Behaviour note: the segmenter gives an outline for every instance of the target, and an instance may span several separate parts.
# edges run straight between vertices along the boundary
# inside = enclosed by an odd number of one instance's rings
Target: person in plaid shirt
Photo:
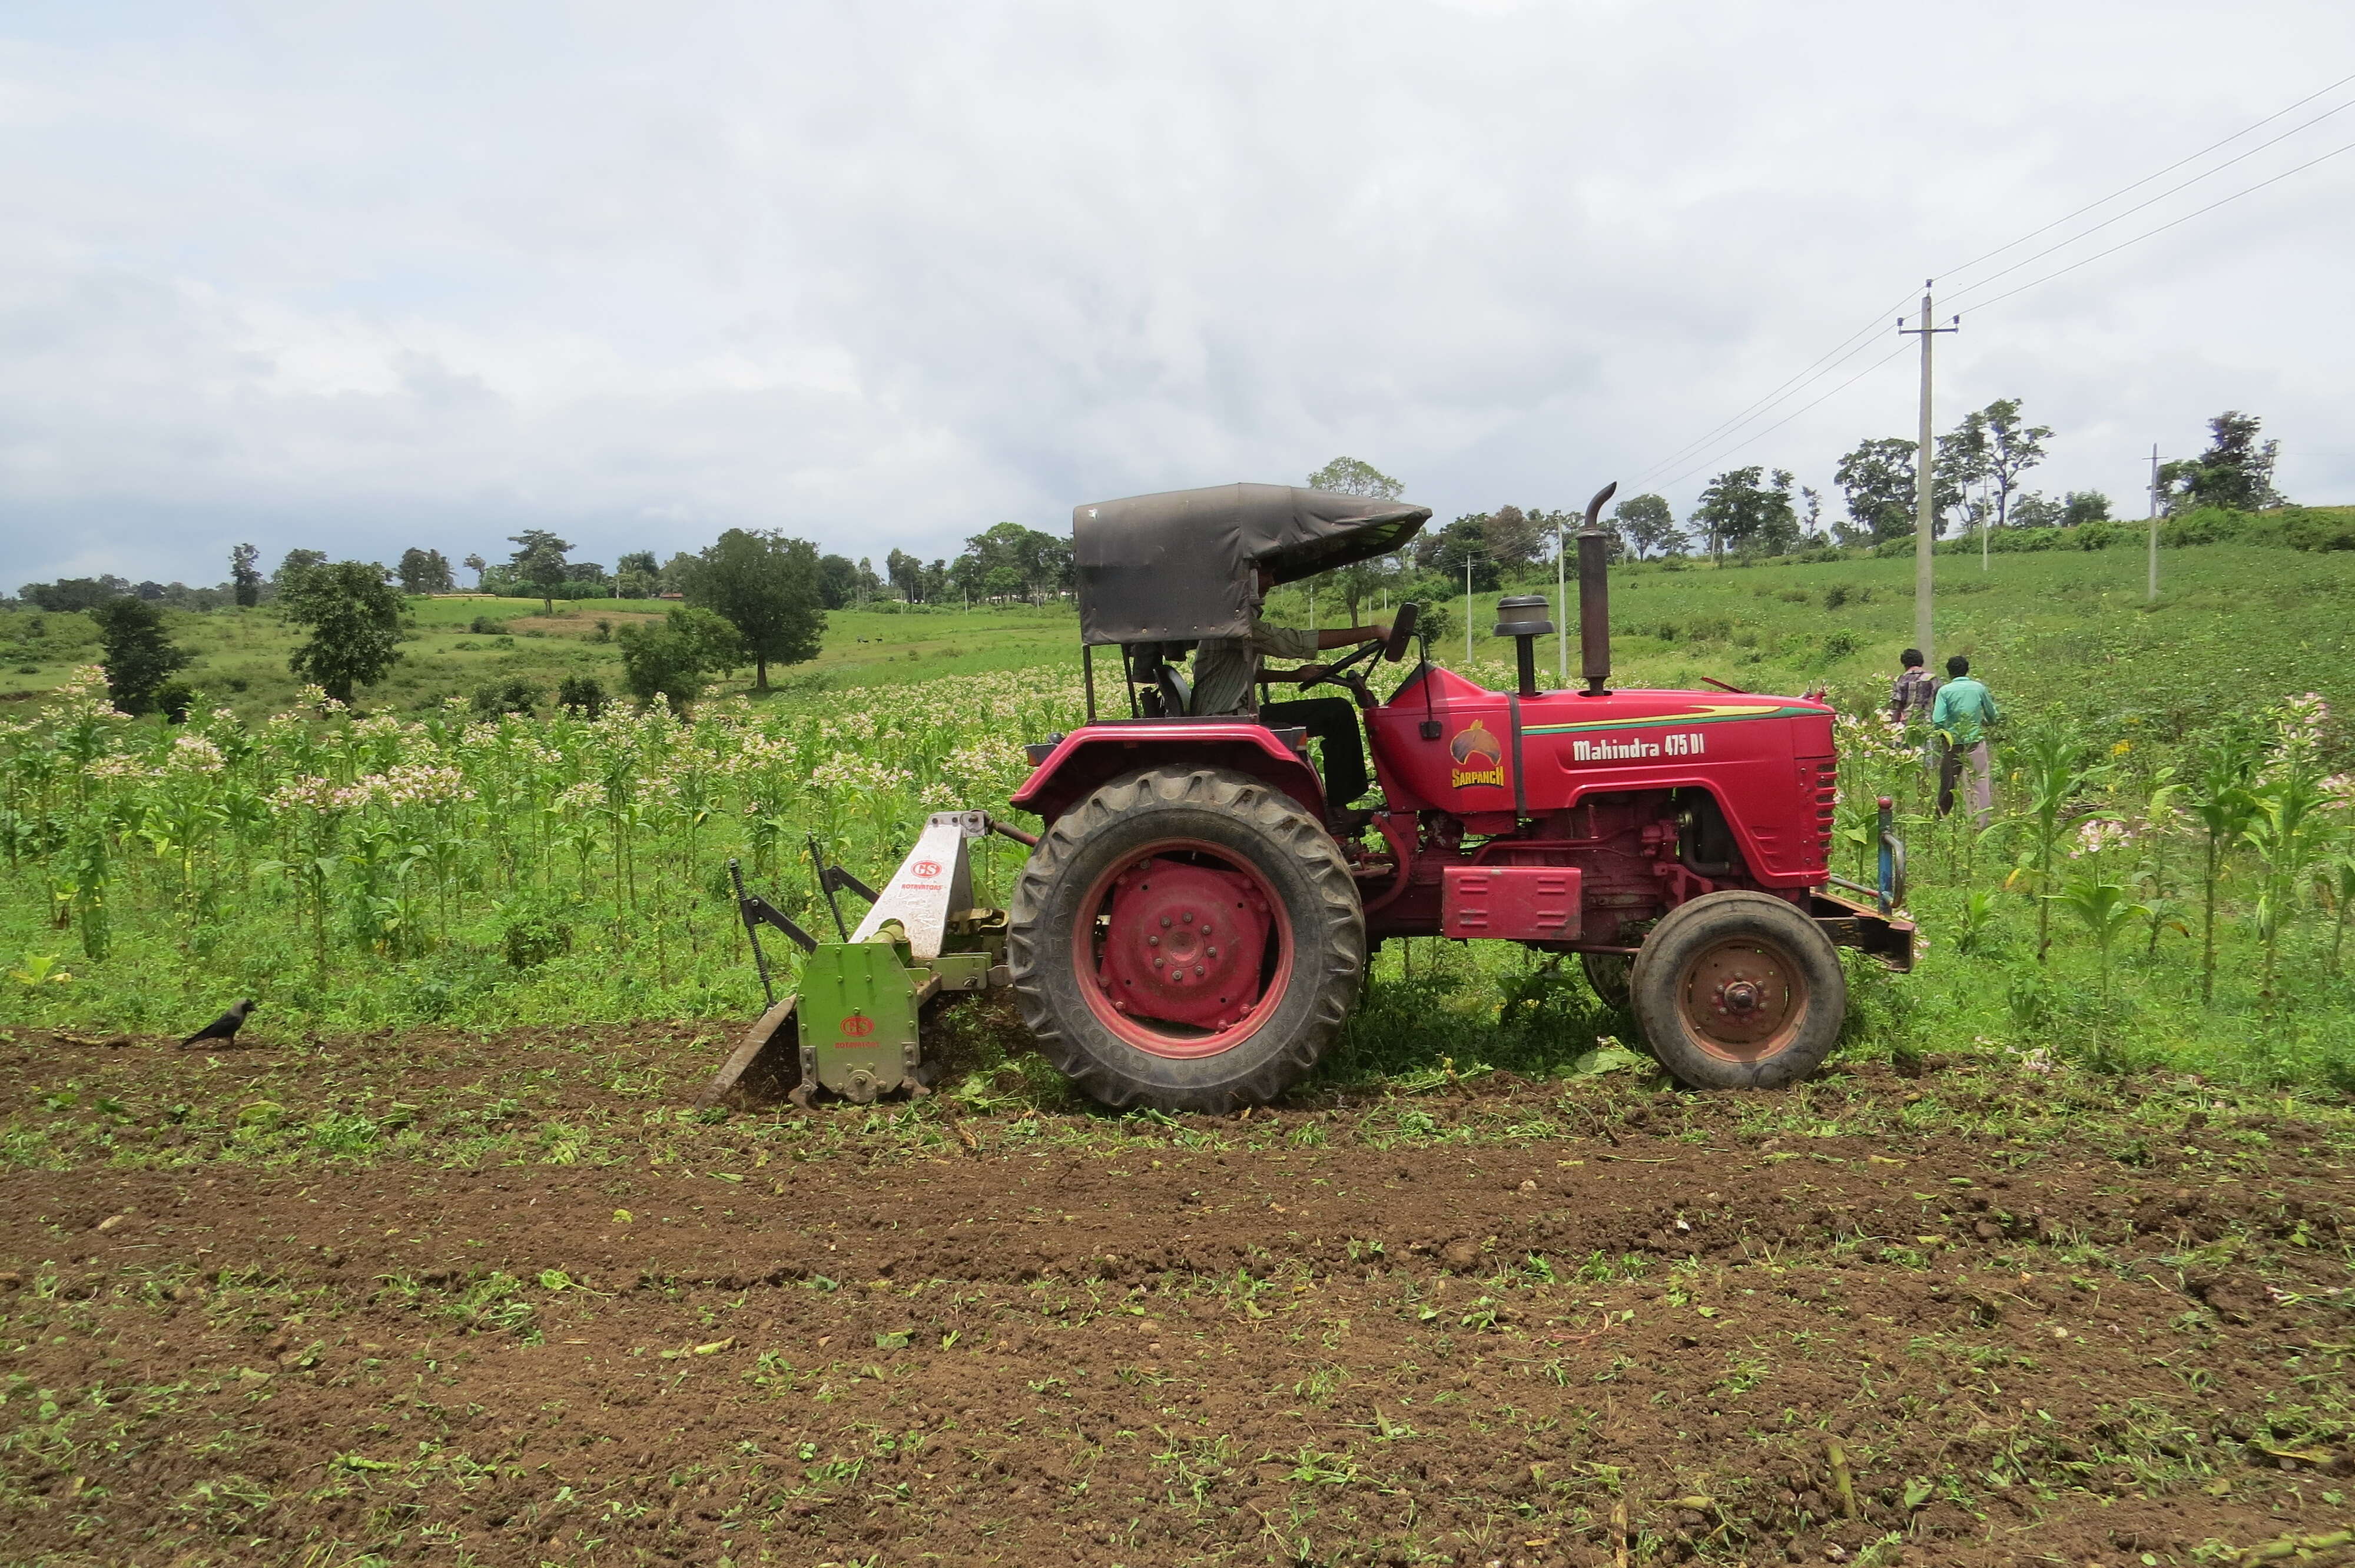
[[[1918,719],[1926,720],[1934,698],[1936,684],[1923,667],[1924,656],[1919,649],[1908,648],[1901,655],[1902,673],[1892,684],[1889,715],[1892,723],[1904,726]]]

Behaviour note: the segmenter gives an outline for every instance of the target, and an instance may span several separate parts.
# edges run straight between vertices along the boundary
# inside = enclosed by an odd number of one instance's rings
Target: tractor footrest
[[[1909,972],[1914,964],[1914,939],[1917,928],[1913,922],[1895,916],[1884,916],[1872,907],[1821,890],[1810,894],[1810,915],[1834,945],[1856,948],[1896,972]]]

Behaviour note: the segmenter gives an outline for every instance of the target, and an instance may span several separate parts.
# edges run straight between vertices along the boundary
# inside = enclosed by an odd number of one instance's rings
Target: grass
[[[0,1020],[182,1033],[239,994],[261,998],[263,1031],[734,1018],[758,1010],[721,864],[730,855],[805,926],[822,918],[801,867],[806,832],[872,880],[902,853],[925,810],[1001,802],[1026,768],[1014,743],[1070,726],[1080,715],[1069,609],[836,614],[822,657],[762,704],[714,700],[686,729],[656,720],[507,722],[462,732],[437,699],[508,669],[605,668],[595,620],[661,608],[579,604],[547,620],[535,602],[438,599],[417,605],[419,640],[389,715],[362,722],[254,722],[267,694],[258,673],[233,714],[187,729],[77,719],[112,772],[102,779],[59,769],[68,735],[29,704],[0,743],[9,846],[0,912]],[[2185,743],[2297,690],[2355,701],[2345,655],[2355,617],[2355,557],[2217,545],[2168,553],[2169,596],[2142,604],[2139,558],[2081,552],[1940,558],[1942,626],[1976,658],[2012,718],[1999,789],[2008,812],[1989,835],[1926,819],[1920,772],[1851,733],[1842,831],[1858,832],[1876,791],[1901,799],[1928,953],[1913,977],[1857,969],[1849,1049],[1902,1060],[1944,1051],[2082,1056],[2119,1071],[2159,1065],[2232,1079],[2345,1086],[2355,1080],[2355,986],[2339,968],[2333,885],[2269,882],[2253,852],[2228,845],[2216,995],[2198,994],[2193,842],[2177,828],[2158,864],[2062,861],[2054,874],[2108,875],[2156,911],[2105,951],[2049,908],[2027,797],[2026,742],[2061,735],[2089,753],[2065,810],[2137,821]],[[1705,569],[1625,567],[1614,574],[1615,650],[1624,683],[1691,684],[1705,674],[1768,691],[1827,685],[1846,711],[1870,711],[1911,630],[1910,561],[1869,559]],[[1392,942],[1324,1081],[1414,1086],[1486,1071],[1563,1075],[1629,1060],[1593,1047],[1634,1033],[1567,972],[1518,948]],[[200,682],[230,668],[282,671],[283,630],[267,611],[184,617]],[[19,613],[0,641],[65,647],[84,618],[50,616],[39,639]],[[386,786],[395,763],[444,770],[430,800]],[[979,868],[984,896],[1001,896],[1012,855],[993,843]],[[377,781],[359,807],[306,808],[299,800]],[[1476,674],[1508,680],[1495,639],[1476,639]],[[2334,720],[2322,731],[2317,760],[2340,767],[2350,749]],[[202,736],[227,762],[218,769],[173,743]],[[2269,991],[2261,960],[2269,932],[2285,985]],[[1305,594],[1284,589],[1271,616],[1304,614]],[[507,615],[504,634],[469,630],[476,615]],[[2037,927],[2058,920],[2059,939],[2040,957]]]
[[[537,691],[544,708],[561,679],[583,675],[598,679],[610,694],[622,690],[620,650],[611,636],[626,625],[655,622],[671,606],[653,600],[560,601],[547,617],[539,600],[454,596],[412,599],[402,659],[384,682],[361,693],[362,706],[407,713],[427,712],[450,696],[468,697],[485,685],[519,680]],[[832,611],[820,657],[783,676],[789,687],[862,686],[1076,661],[1076,619],[1069,607],[987,606],[971,610],[894,608]],[[304,634],[268,607],[206,612],[165,611],[167,632],[193,659],[182,675],[210,701],[256,717],[291,706],[300,688],[286,662]],[[75,668],[99,659],[97,633],[86,616],[0,610],[0,702],[30,698],[57,688]],[[714,687],[714,695],[751,689],[750,669]],[[494,630],[473,630],[478,619]]]

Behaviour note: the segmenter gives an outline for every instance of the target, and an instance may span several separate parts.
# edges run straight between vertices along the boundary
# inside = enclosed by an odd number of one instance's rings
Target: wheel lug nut
[[[1218,950],[1215,947],[1211,947],[1207,949],[1208,957],[1213,959],[1217,959],[1219,955]]]
[[[1147,940],[1149,947],[1157,947],[1160,942],[1160,938],[1156,935],[1149,935]]]
[[[1195,917],[1192,912],[1187,912],[1182,916],[1182,919],[1188,924],[1192,923]]]
[[[1171,927],[1172,922],[1168,916],[1162,916],[1159,923],[1161,927],[1166,929]]]

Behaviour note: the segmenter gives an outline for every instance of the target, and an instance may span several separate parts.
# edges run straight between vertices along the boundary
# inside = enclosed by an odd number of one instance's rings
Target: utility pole
[[[1917,525],[1915,564],[1916,613],[1915,644],[1924,656],[1925,667],[1935,668],[1932,656],[1934,568],[1933,559],[1935,517],[1934,462],[1934,439],[1933,425],[1933,338],[1938,334],[1958,331],[1959,315],[1946,327],[1933,327],[1931,281],[1925,281],[1918,327],[1907,328],[1901,318],[1897,327],[1902,335],[1917,335],[1922,339],[1917,477]]]
[[[1466,606],[1465,614],[1465,670],[1468,676],[1473,655],[1472,630],[1473,605],[1473,555],[1468,550],[1465,556]]]
[[[2158,564],[2158,471],[2159,463],[2158,448],[2155,442],[2151,450],[2148,514],[2147,572],[2147,600],[2155,604],[2159,592]]]
[[[1557,595],[1558,599],[1557,634],[1559,662],[1558,689],[1568,690],[1567,660],[1567,643],[1569,622],[1567,612],[1566,582],[1566,553],[1564,531],[1566,513],[1557,508]]]

